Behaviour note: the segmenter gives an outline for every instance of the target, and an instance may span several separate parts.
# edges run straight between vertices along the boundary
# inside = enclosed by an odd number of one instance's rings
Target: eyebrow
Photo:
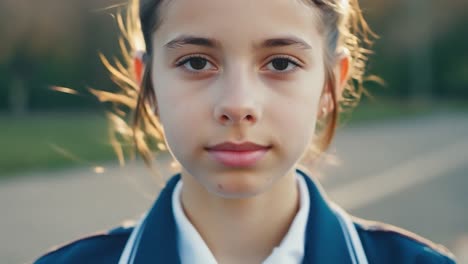
[[[260,46],[261,47],[271,48],[275,47],[296,46],[297,46],[302,49],[307,50],[313,48],[307,42],[297,37],[291,36],[287,36],[289,37],[284,37],[268,39],[262,42]]]
[[[187,35],[182,35],[165,44],[164,47],[171,49],[174,49],[182,47],[185,45],[193,45],[206,47],[211,48],[220,48],[221,46],[220,42],[212,38],[201,37],[197,36]],[[307,50],[313,48],[307,42],[297,37],[293,36],[285,36],[287,37],[282,37],[267,39],[261,42],[260,45],[254,45],[254,48],[270,48],[292,46],[296,46],[302,49]]]
[[[185,45],[192,45],[203,46],[211,48],[218,48],[221,46],[219,42],[214,39],[210,38],[200,37],[188,35],[182,35],[165,44],[164,47],[168,48],[173,49],[180,47],[182,47]]]

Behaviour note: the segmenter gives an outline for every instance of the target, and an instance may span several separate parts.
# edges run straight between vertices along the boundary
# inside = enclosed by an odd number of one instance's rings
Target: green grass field
[[[370,102],[366,101],[361,103],[358,107],[342,114],[341,118],[342,122],[347,124],[354,125],[358,125],[363,122],[372,122],[381,120],[386,121],[393,119],[405,118],[417,115],[429,114],[437,110],[436,109],[425,105],[421,106],[416,106],[398,102],[395,101],[391,102],[388,101],[384,102]]]
[[[4,115],[0,116],[0,177],[26,172],[31,172],[38,169],[52,169],[75,166],[89,165],[99,161],[115,159],[113,151],[108,142],[107,131],[107,122],[103,114],[53,113],[55,114],[35,114],[24,117],[13,117]]]
[[[10,177],[23,174],[33,174],[37,170],[49,170],[79,166],[91,166],[108,161],[116,161],[117,159],[109,143],[107,129],[107,121],[103,113],[55,113],[51,114],[35,114],[20,118],[0,114],[0,178]],[[418,115],[425,115],[442,109],[446,109],[466,112],[468,103],[439,103],[437,107],[425,105],[421,106],[409,106],[403,103],[386,101],[377,103],[364,103],[351,113],[344,116],[345,126],[352,125],[358,125],[363,122],[370,122],[401,118]]]

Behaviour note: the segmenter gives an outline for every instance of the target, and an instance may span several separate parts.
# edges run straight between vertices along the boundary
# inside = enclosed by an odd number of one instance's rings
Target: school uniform
[[[380,264],[413,263],[429,264],[434,263],[455,263],[454,256],[442,246],[434,244],[407,231],[385,224],[363,220],[349,215],[334,203],[328,200],[319,183],[307,175],[304,171],[297,169],[300,198],[300,207],[286,235],[280,244],[263,263],[268,264],[323,263],[358,264],[376,263]],[[178,264],[196,263],[207,264],[216,263],[215,259],[198,233],[185,216],[180,204],[180,191],[182,183],[178,174],[169,180],[152,207],[134,226],[117,228],[104,233],[80,239],[50,252],[38,259],[35,264],[62,263],[76,263],[99,264],[115,263],[124,264],[131,263],[140,264],[151,263]]]

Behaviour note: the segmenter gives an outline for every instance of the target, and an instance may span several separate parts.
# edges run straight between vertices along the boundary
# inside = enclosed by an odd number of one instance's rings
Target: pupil
[[[277,70],[285,70],[288,66],[289,63],[288,60],[282,59],[274,59],[272,62],[273,67]]]
[[[190,60],[190,65],[193,69],[197,70],[201,70],[202,69],[206,66],[207,62],[207,61],[201,58],[194,58]]]

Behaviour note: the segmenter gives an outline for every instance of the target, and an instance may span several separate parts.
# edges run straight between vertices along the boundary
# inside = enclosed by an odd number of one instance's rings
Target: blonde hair
[[[129,0],[125,18],[118,12],[116,19],[122,34],[119,41],[124,61],[116,60],[113,66],[104,56],[100,55],[105,66],[110,72],[111,79],[119,86],[119,92],[108,92],[96,90],[90,90],[103,102],[111,102],[114,107],[113,113],[107,113],[111,123],[111,140],[120,162],[124,163],[124,143],[133,142],[129,150],[136,149],[147,165],[154,171],[153,162],[154,154],[167,150],[164,138],[164,132],[157,113],[157,102],[151,82],[151,62],[153,58],[151,40],[151,36],[161,23],[160,7],[164,0]],[[319,9],[322,23],[319,28],[325,37],[326,51],[324,64],[326,71],[326,85],[322,95],[328,93],[331,98],[332,110],[318,124],[317,137],[302,162],[311,163],[328,148],[334,136],[338,124],[340,112],[353,108],[358,104],[363,94],[367,93],[363,86],[367,59],[372,43],[371,38],[375,36],[364,19],[358,0],[302,0],[307,3],[313,4]],[[336,82],[333,70],[335,65],[338,61],[340,49],[349,51],[351,62],[349,66],[349,78],[342,95],[336,95]],[[137,73],[143,65],[135,65],[133,58],[140,51],[146,51],[144,58],[145,65],[141,85],[137,79]],[[132,158],[135,153],[130,151]]]

